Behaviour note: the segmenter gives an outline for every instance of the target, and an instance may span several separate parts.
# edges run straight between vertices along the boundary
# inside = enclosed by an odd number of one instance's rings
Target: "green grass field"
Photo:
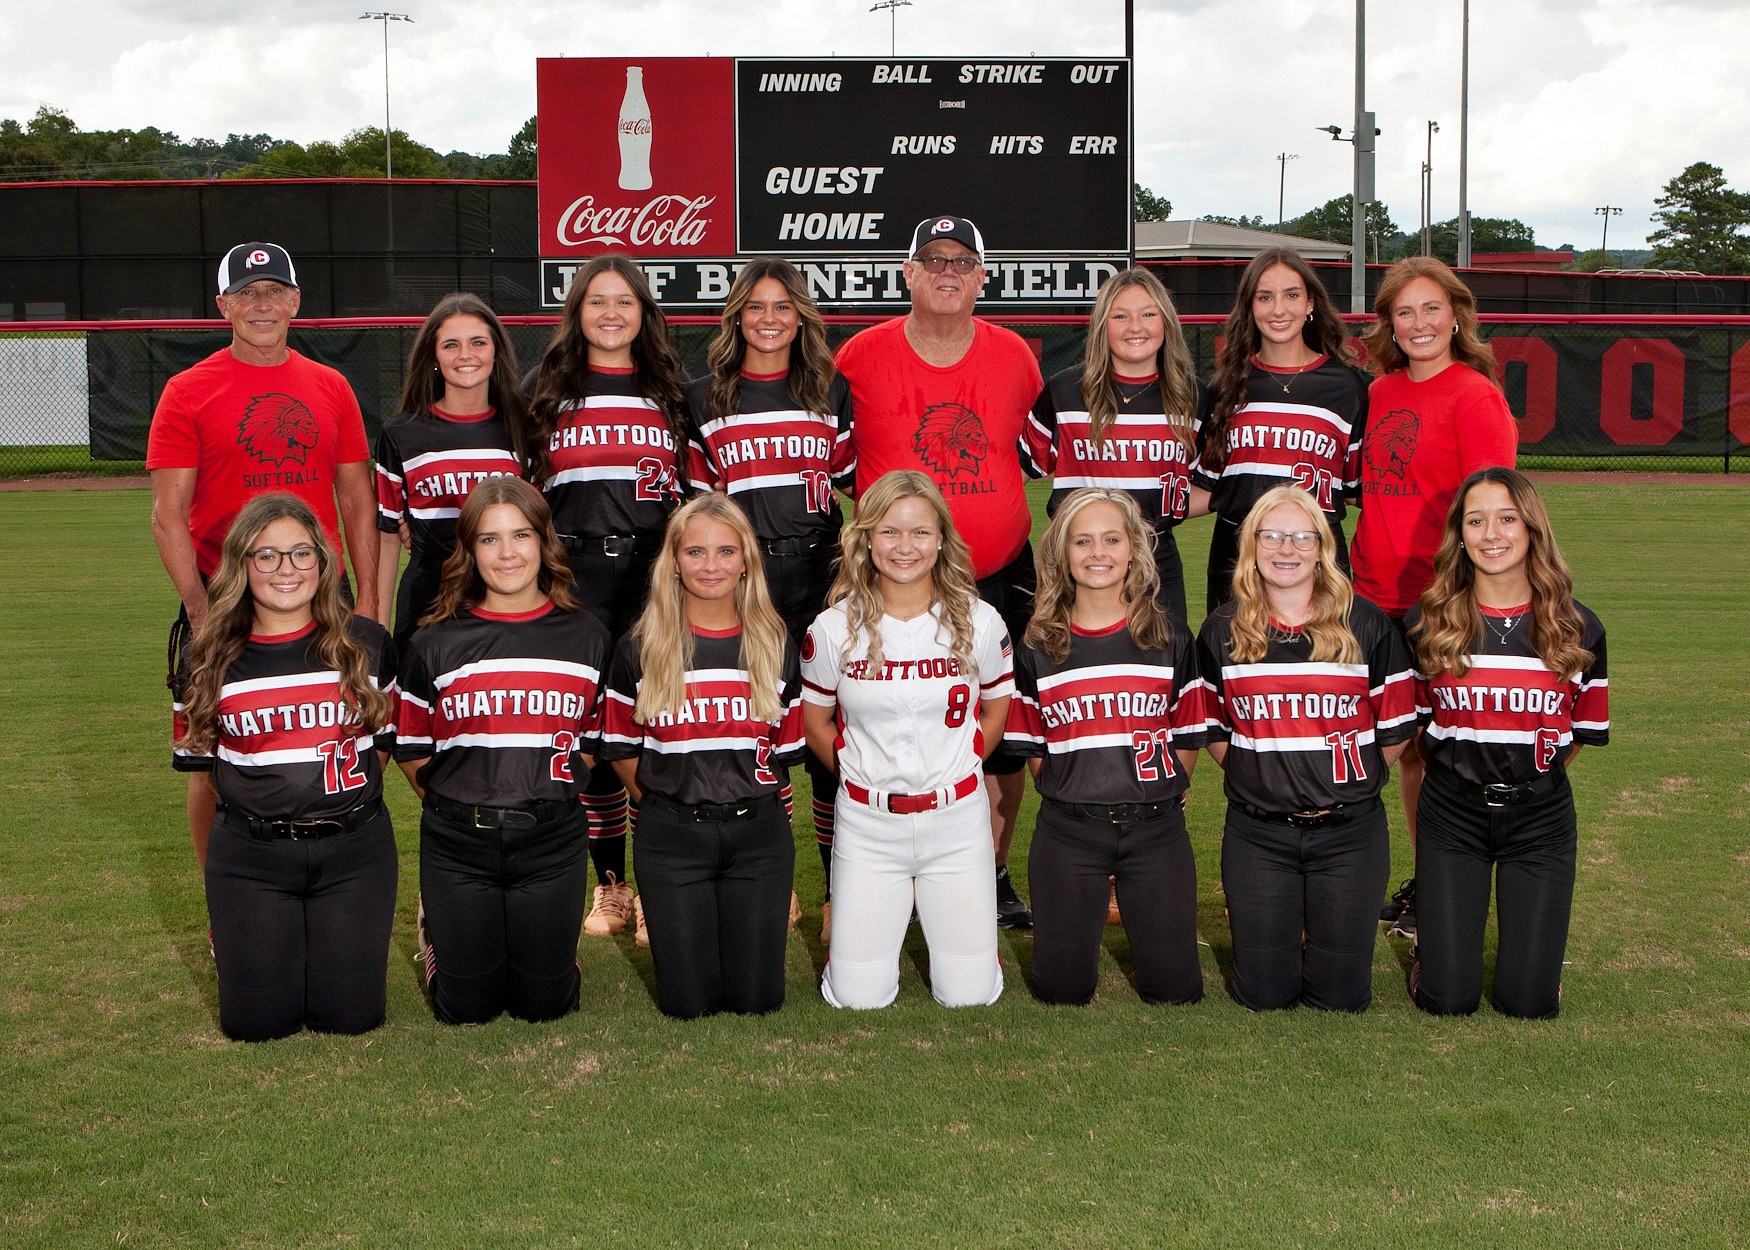
[[[1736,486],[1556,486],[1546,490],[1581,592],[1610,628],[1615,739],[1576,766],[1582,847],[1563,1016],[1548,1023],[1422,1017],[1407,1002],[1404,944],[1380,940],[1373,1009],[1361,1017],[1245,1013],[1223,992],[1228,946],[1218,880],[1219,783],[1206,759],[1192,791],[1207,999],[1190,1009],[1144,1008],[1128,984],[1124,936],[1109,930],[1100,996],[1087,1010],[1041,1008],[1024,990],[1030,939],[1002,936],[1009,990],[995,1008],[945,1012],[928,997],[915,930],[895,1008],[860,1015],[831,1011],[818,997],[820,870],[807,832],[799,837],[798,886],[809,914],[789,950],[789,1005],[770,1018],[671,1023],[654,1008],[649,960],[626,939],[584,941],[584,1010],[552,1026],[439,1027],[426,1010],[412,953],[417,821],[408,788],[390,779],[403,869],[386,1026],[371,1035],[240,1046],[219,1035],[203,900],[182,816],[183,783],[168,768],[162,641],[175,603],[151,548],[145,491],[0,495],[0,567],[9,590],[0,640],[0,763],[6,775],[0,850],[0,1246],[134,1246],[1079,1246],[1739,1246],[1750,1240],[1750,886],[1750,664],[1746,663],[1745,495]],[[1201,570],[1205,525],[1184,529],[1187,568]]]

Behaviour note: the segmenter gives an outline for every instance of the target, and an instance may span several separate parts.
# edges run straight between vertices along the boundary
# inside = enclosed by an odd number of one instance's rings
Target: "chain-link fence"
[[[1484,328],[1495,349],[1510,406],[1521,422],[1521,461],[1538,467],[1646,471],[1741,472],[1750,467],[1750,318],[1609,321],[1572,319],[1488,318]],[[229,343],[229,327],[102,326],[0,332],[0,478],[49,473],[140,472],[151,414],[167,379]],[[294,348],[345,373],[359,398],[370,435],[393,413],[417,322],[298,325],[292,334]],[[1047,375],[1080,359],[1086,326],[1070,317],[1009,322],[1036,345]],[[674,331],[690,374],[701,373],[715,321],[677,317]],[[524,368],[535,363],[550,337],[552,318],[515,318],[507,327]],[[1221,317],[1186,318],[1195,364],[1204,377],[1212,370]],[[835,345],[870,320],[846,318],[830,326]]]

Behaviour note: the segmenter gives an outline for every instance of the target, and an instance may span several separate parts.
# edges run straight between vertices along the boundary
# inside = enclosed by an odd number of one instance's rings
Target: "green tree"
[[[1659,268],[1695,270],[1707,274],[1739,274],[1750,272],[1750,239],[1743,233],[1750,224],[1750,195],[1727,187],[1722,168],[1705,162],[1696,162],[1668,181],[1651,217],[1661,225],[1647,237],[1654,246],[1653,265]]]
[[[537,118],[531,117],[509,141],[507,160],[502,177],[510,179],[533,179],[537,177]]]
[[[1531,252],[1537,249],[1533,229],[1517,219],[1492,218],[1473,215],[1471,219],[1471,250],[1473,255],[1506,252]],[[1434,223],[1431,229],[1432,254],[1450,264],[1456,264],[1458,248],[1458,218]],[[1407,235],[1404,246],[1406,255],[1420,255],[1420,231]]]
[[[1171,217],[1172,203],[1139,183],[1134,183],[1134,206],[1135,220],[1140,222],[1166,221]]]
[[[1275,225],[1265,222],[1264,218],[1260,215],[1234,217],[1206,214],[1199,220],[1249,229],[1274,231]]]
[[[1317,239],[1346,244],[1352,242],[1353,195],[1344,195],[1333,199],[1289,222],[1283,227],[1284,233],[1300,237]],[[1382,245],[1400,232],[1382,201],[1369,201],[1366,207],[1365,227],[1370,240],[1378,240]]]

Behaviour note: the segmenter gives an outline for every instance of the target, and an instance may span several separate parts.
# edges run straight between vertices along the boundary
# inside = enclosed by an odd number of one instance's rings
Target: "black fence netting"
[[[1750,438],[1750,324],[1563,322],[1486,324],[1510,406],[1520,422],[1522,462],[1539,467],[1743,472]],[[151,415],[167,379],[229,343],[229,329],[100,329],[0,333],[0,475],[136,466],[143,458]],[[296,350],[341,370],[357,393],[370,435],[394,412],[415,325],[297,328],[291,338]],[[1074,322],[1028,323],[1010,323],[1037,347],[1045,374],[1074,364],[1080,357],[1086,329]],[[700,374],[714,324],[676,324],[675,335],[690,374]],[[535,365],[552,332],[549,324],[508,326],[519,361],[525,369]],[[1212,371],[1218,324],[1187,325],[1195,365],[1205,377]],[[830,326],[834,345],[860,328],[856,323]]]

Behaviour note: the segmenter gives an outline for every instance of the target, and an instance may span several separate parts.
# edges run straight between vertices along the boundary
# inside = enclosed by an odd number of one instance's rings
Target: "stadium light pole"
[[[1462,8],[1461,75],[1461,109],[1459,147],[1459,187],[1457,265],[1463,269],[1472,264],[1470,215],[1468,209],[1468,113],[1470,0],[1464,0]]]
[[[1423,256],[1431,256],[1432,212],[1432,167],[1431,160],[1432,136],[1439,131],[1439,123],[1431,118],[1427,123],[1427,146],[1425,160],[1422,166],[1422,186],[1423,194],[1421,252]]]
[[[890,56],[896,56],[896,12],[898,7],[912,7],[912,0],[881,0],[870,8],[870,12],[878,12],[886,9],[890,14]]]
[[[1351,313],[1365,313],[1367,309],[1366,274],[1366,208],[1374,196],[1374,156],[1376,131],[1373,114],[1365,109],[1365,0],[1355,0],[1354,129],[1352,220]]]
[[[1279,162],[1279,195],[1278,230],[1282,227],[1284,220],[1285,186],[1285,177],[1286,163],[1291,160],[1298,159],[1298,155],[1284,152],[1278,154],[1277,158]]]
[[[408,14],[383,11],[370,11],[360,15],[359,20],[377,20],[382,21],[385,64],[385,137],[386,179],[392,179],[392,131],[390,119],[389,38],[389,24],[393,21],[413,23],[413,19]]]
[[[1609,263],[1607,247],[1609,221],[1612,216],[1619,216],[1625,211],[1621,207],[1605,205],[1594,208],[1595,214],[1603,216],[1603,230],[1601,240],[1601,267]]]

